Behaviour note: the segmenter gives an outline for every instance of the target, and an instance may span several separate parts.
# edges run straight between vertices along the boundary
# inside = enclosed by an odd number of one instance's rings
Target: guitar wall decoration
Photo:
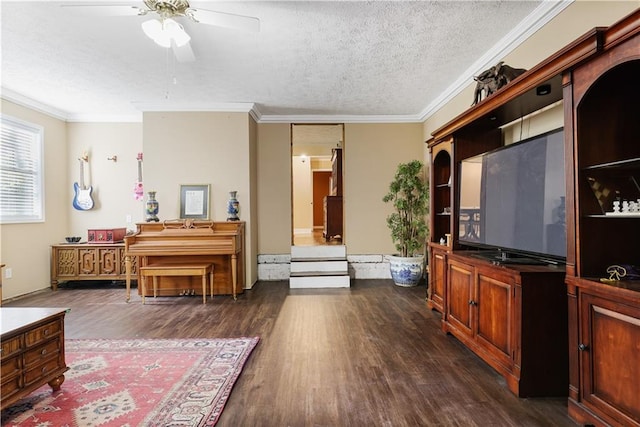
[[[92,209],[94,205],[94,202],[91,195],[92,191],[92,186],[85,186],[84,179],[84,163],[88,161],[88,156],[86,153],[78,159],[80,163],[80,175],[79,182],[74,183],[74,192],[73,207],[77,210],[83,211]]]
[[[144,196],[143,186],[142,179],[142,169],[143,153],[141,152],[137,154],[138,168],[138,179],[134,187],[134,198],[138,201],[143,200]]]

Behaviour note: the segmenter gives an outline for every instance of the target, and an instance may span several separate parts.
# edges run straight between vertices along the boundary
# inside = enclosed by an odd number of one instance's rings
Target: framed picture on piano
[[[206,184],[204,185],[180,185],[180,219],[209,219],[209,201],[210,185]]]

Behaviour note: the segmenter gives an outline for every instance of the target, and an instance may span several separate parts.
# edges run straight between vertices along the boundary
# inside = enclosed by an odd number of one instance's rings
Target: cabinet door
[[[478,343],[486,348],[495,356],[507,363],[511,360],[512,346],[511,342],[512,312],[512,303],[511,292],[512,286],[507,278],[494,277],[479,273],[477,279],[477,293],[475,303],[477,310],[477,326],[476,335]]]
[[[430,280],[429,297],[432,307],[433,308],[441,312],[443,311],[444,307],[445,278],[446,268],[446,259],[445,254],[432,248],[431,253],[431,257],[430,272],[429,276]]]
[[[103,248],[97,248],[99,266],[98,270],[100,275],[116,275],[120,273],[119,268],[120,264],[119,257],[119,248],[115,247],[107,247]]]
[[[458,330],[468,335],[472,335],[472,313],[474,297],[473,293],[474,287],[474,269],[472,266],[450,260],[448,264],[448,269],[447,273],[449,281],[448,293],[446,299],[447,312],[446,314],[449,324]]]
[[[96,257],[97,252],[96,248],[90,247],[88,248],[78,249],[78,255],[79,275],[98,275],[98,265]]]
[[[587,294],[581,294],[580,299],[581,332],[580,336],[581,392],[583,403],[610,417],[621,425],[632,425],[631,419],[636,423],[640,423],[640,307],[629,306]]]
[[[53,247],[52,251],[53,255],[52,266],[53,264],[54,270],[52,277],[54,278],[75,277],[78,273],[78,256],[77,249],[72,247],[65,248]]]

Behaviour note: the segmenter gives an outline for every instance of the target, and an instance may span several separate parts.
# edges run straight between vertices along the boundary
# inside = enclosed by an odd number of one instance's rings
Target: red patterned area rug
[[[65,340],[66,362],[69,367],[60,391],[54,393],[47,384],[14,405],[2,411],[2,426],[56,427],[166,426],[211,426],[216,424],[244,364],[260,339],[255,337],[226,339],[98,340]]]

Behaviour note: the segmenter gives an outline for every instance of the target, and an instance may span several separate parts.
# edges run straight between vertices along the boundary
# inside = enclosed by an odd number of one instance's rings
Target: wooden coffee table
[[[48,383],[54,391],[59,390],[64,380],[64,374],[68,369],[65,362],[64,331],[64,319],[67,309],[63,308],[39,308],[1,307],[0,311],[1,317],[0,329],[1,353],[1,389],[0,409],[6,408],[34,391],[43,385]]]

